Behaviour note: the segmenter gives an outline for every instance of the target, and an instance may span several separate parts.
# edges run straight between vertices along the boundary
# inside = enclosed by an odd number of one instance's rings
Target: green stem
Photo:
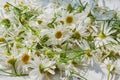
[[[72,74],[76,74],[77,75],[84,80],[87,80],[85,77],[74,71],[72,71]]]
[[[28,76],[28,74],[17,74],[16,72],[16,68],[15,70],[15,74],[13,73],[8,72],[1,69],[0,70],[0,71],[5,73],[8,74],[18,76]]]
[[[8,72],[1,69],[0,70],[0,71],[8,74],[14,74],[9,72]]]
[[[83,7],[84,7],[81,1],[82,0],[79,0],[80,5]]]
[[[28,76],[28,74],[18,74],[15,76]]]
[[[8,2],[6,2],[6,3],[15,8],[21,11],[22,10],[13,5]]]
[[[120,21],[120,20],[95,20],[98,21]]]
[[[6,55],[11,55],[9,46],[7,41],[4,42],[6,42],[6,46],[8,54]]]
[[[18,75],[14,64],[13,67],[16,77]]]
[[[102,35],[106,35],[104,33],[105,24],[105,20],[102,27]]]
[[[107,80],[110,80],[110,70],[107,77]]]
[[[71,58],[68,59],[71,60],[75,59],[80,56],[86,54],[84,52],[82,53],[80,53],[76,55]]]

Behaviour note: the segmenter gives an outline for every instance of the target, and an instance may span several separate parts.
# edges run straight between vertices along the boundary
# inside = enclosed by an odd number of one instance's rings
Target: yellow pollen
[[[21,59],[23,63],[27,63],[29,61],[30,57],[27,53],[24,53],[21,58]]]
[[[17,59],[13,57],[13,58],[8,59],[7,61],[9,64],[14,65]]]
[[[87,49],[86,52],[85,52],[88,57],[92,57],[91,53],[90,55],[91,50],[89,49]]]
[[[73,31],[74,33],[73,34],[71,37],[75,39],[80,39],[81,37],[80,33],[78,31],[74,30]],[[74,32],[74,31],[75,31],[76,32]]]
[[[100,32],[98,35],[99,38],[104,39],[106,38],[106,35],[104,33]]]
[[[40,24],[44,21],[41,20],[38,20],[37,23]]]
[[[57,31],[55,34],[55,38],[60,39],[62,36],[62,32],[61,31]]]
[[[64,25],[64,21],[60,21],[61,24]]]
[[[40,73],[44,73],[44,67],[41,63],[39,66],[39,71]]]
[[[107,64],[107,69],[110,70],[111,66],[111,64]]]
[[[0,42],[4,42],[6,40],[2,37],[0,37]]]
[[[9,8],[9,4],[6,3],[3,5],[3,8],[6,8],[4,9]]]
[[[40,56],[40,52],[38,50],[37,52],[36,50],[35,55]]]
[[[21,0],[19,3],[18,1],[18,5],[21,6],[24,4]]]
[[[67,16],[65,20],[66,22],[66,23],[70,24],[73,23],[74,19],[73,20],[73,16]]]
[[[50,72],[46,71],[46,73],[45,71],[46,75],[50,77],[52,74]]]
[[[76,28],[75,28],[71,31],[74,32],[76,31]]]

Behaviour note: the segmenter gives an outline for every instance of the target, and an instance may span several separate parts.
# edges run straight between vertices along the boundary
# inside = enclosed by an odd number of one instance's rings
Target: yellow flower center
[[[75,27],[72,31],[73,33],[76,32],[76,28]]]
[[[111,50],[109,56],[111,57],[115,57],[117,54],[115,51]]]
[[[81,37],[80,33],[78,31],[74,30],[73,32],[74,32],[72,36],[70,36],[74,39],[80,39]]]
[[[38,20],[37,23],[40,25],[43,21],[42,20]]]
[[[4,9],[9,8],[9,4],[5,3],[3,6]]]
[[[102,32],[101,31],[98,35],[99,38],[104,39],[106,38],[106,35]]]
[[[14,65],[17,59],[13,57],[13,58],[8,59],[7,61],[9,64]]]
[[[110,70],[111,66],[111,64],[108,64],[107,67],[108,70]]]
[[[37,52],[36,50],[35,55],[40,56],[40,52],[38,50]]]
[[[11,26],[11,22],[8,18],[4,18],[1,20],[1,24],[6,27],[9,28]]]
[[[116,73],[116,67],[114,66],[112,70],[112,73]]]
[[[39,71],[40,73],[44,73],[44,67],[41,63],[39,66]]]
[[[4,42],[6,40],[2,37],[0,37],[0,42]]]
[[[63,35],[61,31],[57,31],[56,33],[55,31],[55,38],[60,39],[62,36]]]
[[[64,25],[64,21],[60,21],[61,24]]]
[[[86,52],[85,52],[88,57],[92,57],[92,56],[91,53],[90,55],[91,51],[90,49],[87,49]]]
[[[24,53],[21,58],[21,59],[23,63],[27,63],[29,61],[30,57],[27,53]]]
[[[17,3],[19,4],[17,5],[21,6],[25,3],[21,1]]]
[[[67,24],[69,24],[73,23],[74,19],[73,16],[67,16],[65,20]]]

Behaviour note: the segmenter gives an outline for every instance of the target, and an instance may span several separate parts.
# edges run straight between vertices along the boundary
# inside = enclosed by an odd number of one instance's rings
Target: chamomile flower
[[[116,30],[112,30],[112,29],[109,25],[108,27],[108,23],[104,23],[106,24],[103,26],[101,26],[101,29],[97,31],[96,38],[94,39],[95,43],[95,46],[98,47],[102,46],[106,44],[113,43],[117,43],[117,42],[112,36],[112,34],[116,32]]]
[[[3,26],[5,28],[10,28],[11,24],[11,20],[10,15],[6,15],[3,11],[1,11],[0,20],[1,18],[0,23],[1,21],[1,26]]]
[[[94,16],[94,18],[95,16],[97,20],[109,20],[113,18],[115,16],[115,12],[111,10],[107,11],[107,9],[103,7],[104,8],[96,6],[91,12]]]
[[[100,63],[97,61],[99,61],[97,57],[98,57],[95,50],[92,50],[92,49],[86,40],[82,40],[81,42],[77,42],[76,40],[77,45],[81,48],[80,49],[84,50],[85,54],[83,58],[80,60],[85,64],[87,64],[89,69],[93,69],[95,70],[96,73],[102,73],[103,75],[102,69],[101,71]],[[98,67],[93,66],[95,65]],[[94,69],[94,68],[95,68],[96,69]]]
[[[30,78],[32,79],[41,80],[45,78],[47,79],[50,75],[54,75],[55,73],[54,69],[56,68],[55,63],[55,61],[52,61],[48,59],[48,58],[43,55],[39,56],[40,57],[36,56],[33,56],[33,60],[30,61],[31,64],[27,66],[29,67],[27,68],[32,68],[32,69],[29,74]]]
[[[110,55],[113,57],[119,57],[120,53],[120,46],[119,45],[111,44],[110,45],[106,45],[106,50],[110,51]]]
[[[118,79],[118,78],[120,75],[119,70],[120,72],[119,66],[120,68],[120,64],[118,59],[117,61],[116,59],[115,64],[116,62],[115,67],[112,73],[113,74],[113,78],[114,80]]]
[[[83,59],[82,60],[84,63],[85,61],[87,65],[88,64],[93,65],[94,59],[93,54],[94,56],[93,52],[94,53],[90,47],[87,41],[86,40],[82,40],[81,42],[76,41],[77,45],[81,48],[79,49],[85,50],[85,54]],[[86,61],[87,59],[87,63]]]
[[[74,13],[70,13],[64,10],[64,7],[62,10],[62,8],[59,10],[63,12],[59,12],[62,14],[59,14],[57,21],[61,23],[63,25],[64,25],[69,28],[71,26],[77,25],[76,24],[76,23],[78,19],[78,18]]]
[[[38,24],[41,24],[45,27],[47,27],[48,23],[50,23],[54,20],[52,19],[56,17],[54,16],[55,14],[55,9],[56,11],[54,4],[50,3],[52,4],[50,4],[44,8],[43,9],[42,14],[41,14],[37,17],[38,21]]]
[[[76,42],[79,46],[81,49],[86,50],[86,54],[89,58],[90,57],[92,56],[91,51],[91,49],[87,41],[86,40],[82,40],[81,43],[80,43],[76,41]]]
[[[80,75],[82,72],[82,70],[79,70],[77,66],[76,68],[75,65],[70,61],[69,60],[68,65],[65,65],[65,77],[68,79],[70,79],[71,76],[73,76],[73,78],[80,78],[79,73]],[[78,75],[76,74],[77,73],[78,73]],[[75,73],[73,72],[77,72]]]
[[[71,32],[69,31],[70,30],[61,25],[58,26],[53,29],[52,28],[50,32],[52,33],[48,34],[50,37],[50,38],[47,43],[49,44],[56,45],[61,45],[61,44],[69,39]]]
[[[85,27],[81,25],[76,26],[78,27],[75,26],[71,27],[71,31],[72,33],[71,38],[74,39],[80,40],[87,35],[85,32],[86,31],[86,27]]]
[[[14,48],[12,48],[11,53],[8,54],[8,51],[7,54],[2,54],[4,53],[0,54],[1,56],[0,61],[1,59],[0,63],[2,66],[1,70],[2,68],[4,72],[4,69],[8,71],[12,74],[18,75],[17,74],[16,70],[17,68],[15,67],[19,66],[17,64],[18,59],[20,55],[19,55],[17,50],[14,46]]]
[[[113,74],[116,68],[116,62],[113,61],[108,58],[107,57],[104,61],[104,62],[101,66],[105,68],[103,68],[105,75],[105,79],[109,79],[107,80],[112,79],[112,72]]]
[[[26,66],[30,63],[31,57],[30,51],[27,52],[23,51],[25,53],[21,53],[18,59],[16,64],[17,64],[16,68],[19,74],[23,73],[24,74],[29,74],[29,71],[27,67]]]

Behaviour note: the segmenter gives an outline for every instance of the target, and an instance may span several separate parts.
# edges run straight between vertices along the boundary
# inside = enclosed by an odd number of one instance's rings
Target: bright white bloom
[[[111,60],[108,58],[104,60],[104,64],[100,65],[104,68],[102,68],[105,74],[105,75],[104,79],[113,80],[117,79],[118,77],[118,75],[120,75],[118,71],[119,71],[119,66],[120,68],[119,61],[120,60],[116,60],[115,62]]]
[[[49,36],[49,40],[47,42],[48,45],[52,45],[50,44],[55,45],[61,45],[61,44],[69,39],[71,34],[70,30],[65,27],[65,26],[60,25],[58,26],[57,26],[53,29],[48,30],[52,33],[48,34]]]
[[[107,23],[99,28],[101,29],[99,30],[97,30],[96,37],[94,41],[95,41],[95,46],[98,47],[111,43],[117,43],[117,42],[112,36],[112,34],[116,32],[116,30],[111,30],[112,28],[108,26],[108,23]]]
[[[55,63],[54,61],[50,61],[48,58],[43,55],[39,56],[41,57],[35,56],[34,55],[33,60],[31,60],[31,64],[27,66],[29,67],[27,68],[32,68],[32,69],[29,74],[30,78],[33,79],[38,80],[42,80],[44,78],[48,79],[47,78],[49,77],[48,74],[55,75],[55,73],[54,69],[56,68]]]

